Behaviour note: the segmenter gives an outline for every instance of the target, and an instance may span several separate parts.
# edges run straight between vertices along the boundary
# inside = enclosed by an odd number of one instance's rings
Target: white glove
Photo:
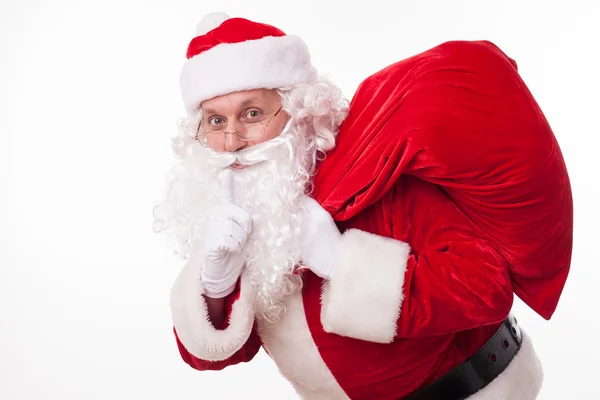
[[[252,227],[252,220],[250,214],[234,204],[233,178],[233,172],[227,168],[221,175],[221,195],[223,204],[219,214],[210,222],[205,243],[205,263],[202,272],[203,285],[207,296],[213,298],[222,298],[233,292],[244,265],[245,261],[242,251]]]
[[[300,258],[303,265],[311,270],[317,275],[325,279],[330,279],[333,272],[333,265],[337,256],[338,249],[342,239],[342,236],[330,214],[315,200],[309,196],[303,195],[299,200],[299,204],[304,209],[302,213],[302,222]]]

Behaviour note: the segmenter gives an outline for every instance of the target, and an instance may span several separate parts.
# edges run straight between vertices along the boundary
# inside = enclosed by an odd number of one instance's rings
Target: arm
[[[251,295],[250,291],[251,285],[244,273],[240,279],[234,291],[221,300],[212,300],[206,301],[205,291],[202,281],[202,267],[204,258],[201,251],[196,251],[190,258],[176,279],[171,292],[171,309],[173,323],[178,345],[183,359],[194,368],[201,369],[219,369],[238,362],[249,361],[257,352],[260,346],[260,342],[254,331],[254,311],[250,301]]]
[[[249,214],[234,203],[233,188],[233,173],[226,169],[221,176],[221,194],[223,206],[214,219],[210,221],[205,242],[201,248],[196,248],[174,283],[171,294],[171,306],[173,322],[179,348],[183,359],[191,366],[198,369],[221,369],[228,365],[250,360],[258,351],[260,344],[254,331],[254,311],[249,290],[253,287],[243,272],[244,260],[242,250],[247,237],[251,230],[251,218]]]
[[[323,285],[321,319],[325,331],[358,339],[381,343],[390,343],[396,338],[433,336],[465,330],[502,321],[508,314],[512,305],[513,291],[507,262],[464,214],[437,186],[415,178],[403,177],[389,194],[341,226],[344,233],[333,257],[331,272]]]
[[[408,190],[386,196],[380,203],[365,211],[353,224],[362,229],[351,229],[344,232],[342,245],[337,255],[331,279],[324,284],[321,318],[326,331],[369,341],[388,343],[399,337],[423,337],[450,333],[499,322],[507,316],[512,305],[513,291],[506,261],[489,242],[480,236],[477,229],[436,186],[408,177],[400,182],[398,186]],[[381,212],[389,215],[389,223],[383,224],[372,221],[381,221]],[[381,235],[397,237],[406,240],[395,240]]]

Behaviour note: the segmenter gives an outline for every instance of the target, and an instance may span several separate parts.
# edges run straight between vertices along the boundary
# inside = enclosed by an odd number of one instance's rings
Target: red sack
[[[555,310],[570,268],[573,225],[572,198],[569,179],[562,155],[552,130],[535,100],[518,74],[516,63],[491,42],[448,42],[379,71],[362,82],[351,103],[350,112],[339,133],[337,146],[320,165],[316,175],[314,197],[340,222],[349,220],[377,202],[395,185],[402,183],[401,175],[408,175],[437,186],[446,194],[447,201],[455,204],[507,261],[515,294],[544,318],[549,319]],[[391,235],[402,241],[402,232],[396,232]]]

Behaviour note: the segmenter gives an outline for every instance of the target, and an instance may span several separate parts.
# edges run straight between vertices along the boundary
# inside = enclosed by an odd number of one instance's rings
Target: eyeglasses
[[[243,124],[240,127],[233,131],[216,130],[207,132],[201,132],[202,124],[199,125],[195,138],[203,147],[218,148],[222,148],[227,134],[235,134],[238,139],[242,141],[248,141],[257,140],[265,136],[265,130],[274,118],[280,113],[284,106],[281,106],[275,113],[274,115],[267,120],[266,125],[264,122],[266,118],[261,121]]]

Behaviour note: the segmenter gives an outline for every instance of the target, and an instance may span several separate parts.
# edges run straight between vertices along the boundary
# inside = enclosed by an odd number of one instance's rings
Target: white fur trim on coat
[[[317,80],[317,72],[310,62],[310,55],[306,44],[297,36],[288,35],[279,37],[265,37],[260,39],[230,44],[226,43],[218,45],[187,60],[183,67],[180,78],[180,83],[183,100],[187,111],[192,112],[205,100],[218,96],[234,92],[261,88],[270,89],[284,88],[298,83],[311,83]]]
[[[253,328],[255,315],[252,305],[250,288],[251,284],[246,274],[242,275],[240,298],[233,305],[228,327],[223,330],[216,330],[210,321],[206,303],[203,296],[204,292],[201,276],[203,261],[202,253],[198,252],[190,258],[174,282],[171,293],[171,310],[173,323],[178,337],[186,350],[199,359],[211,361],[220,361],[229,358],[245,344],[248,339]]]
[[[543,380],[543,372],[540,360],[536,354],[529,336],[520,327],[523,338],[522,347],[504,371],[488,385],[473,395],[468,397],[468,400],[532,400],[536,399],[541,388]]]
[[[259,320],[258,327],[258,332],[264,347],[270,356],[275,362],[281,373],[293,386],[302,400],[340,400],[349,399],[325,363],[314,341],[306,319],[306,315],[301,292],[299,291],[286,298],[284,302],[285,312],[276,323],[272,324]]]
[[[344,233],[333,271],[331,279],[325,282],[322,295],[322,304],[321,321],[325,331],[352,338],[381,343],[389,343],[393,341],[397,331],[397,323],[402,305],[404,279],[410,248],[407,243],[357,230],[352,228]]]

